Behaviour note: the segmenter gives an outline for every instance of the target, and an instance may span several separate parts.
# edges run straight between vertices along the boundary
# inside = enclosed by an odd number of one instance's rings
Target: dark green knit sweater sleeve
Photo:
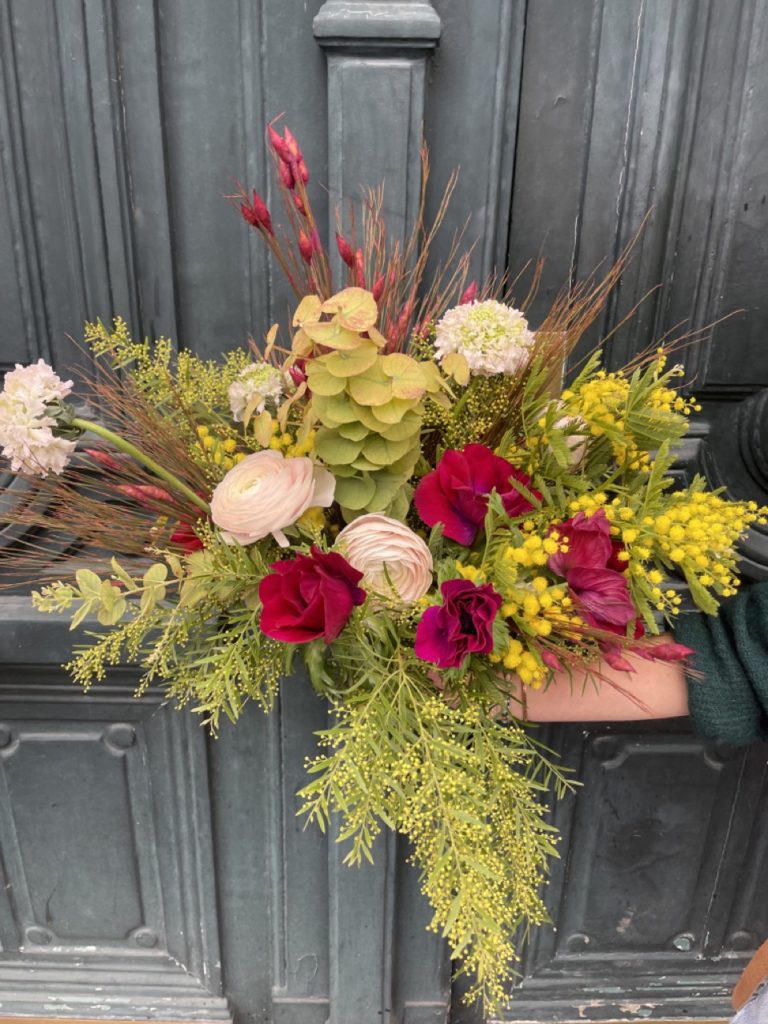
[[[708,740],[719,740],[740,746],[768,737],[768,582],[745,587],[736,597],[724,602],[717,618],[698,613],[682,614],[676,624],[675,634],[677,640],[693,649],[692,664],[702,675],[702,679],[690,678],[688,684],[689,707],[696,731]]]

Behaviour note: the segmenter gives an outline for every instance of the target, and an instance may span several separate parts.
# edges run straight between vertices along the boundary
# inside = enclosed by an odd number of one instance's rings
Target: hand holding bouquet
[[[621,268],[567,293],[535,331],[504,287],[466,285],[466,258],[455,259],[427,283],[423,224],[405,248],[387,243],[378,194],[370,196],[360,246],[340,235],[337,242],[348,280],[336,291],[306,190],[308,172],[295,138],[270,131],[291,237],[279,236],[261,197],[241,197],[242,216],[263,236],[297,293],[296,309],[282,348],[273,327],[261,351],[237,350],[212,363],[173,349],[171,342],[135,343],[123,321],[86,325],[86,340],[101,368],[90,385],[102,418],[86,418],[70,404],[71,386],[41,362],[9,373],[0,402],[0,443],[14,470],[32,483],[5,519],[40,532],[5,557],[6,570],[49,578],[33,597],[38,609],[71,613],[74,627],[93,616],[101,626],[68,666],[75,681],[88,688],[122,660],[142,666],[141,688],[157,684],[216,728],[222,711],[234,721],[251,698],[267,710],[298,654],[332,713],[303,792],[303,814],[323,827],[339,812],[350,864],[366,859],[383,824],[408,836],[438,928],[474,979],[472,993],[497,1005],[513,972],[515,930],[547,919],[539,890],[557,840],[542,797],[550,785],[558,795],[573,784],[523,725],[517,687],[543,687],[552,673],[586,668],[599,683],[601,659],[617,671],[632,670],[626,654],[667,661],[684,658],[688,649],[653,638],[678,611],[682,581],[699,607],[710,614],[737,587],[735,542],[765,511],[708,491],[702,479],[674,491],[669,471],[696,402],[675,389],[682,372],[661,348],[621,371],[607,372],[596,350],[561,391],[562,362],[598,314]],[[82,447],[89,431],[102,439],[102,447]]]

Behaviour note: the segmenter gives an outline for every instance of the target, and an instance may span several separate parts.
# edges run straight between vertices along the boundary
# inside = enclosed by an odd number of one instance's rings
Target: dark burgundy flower
[[[190,554],[203,549],[204,545],[200,539],[194,528],[193,523],[188,520],[180,520],[170,537],[170,541],[178,545],[185,553]]]
[[[357,585],[364,575],[354,568],[337,552],[323,553],[313,545],[310,555],[298,555],[290,560],[276,562],[271,565],[272,573],[263,578],[259,586],[259,595],[262,605],[260,628],[266,635],[283,642],[306,643],[322,637],[328,645],[339,635],[349,619],[355,606],[362,604],[367,594]]]
[[[503,599],[490,584],[476,585],[469,580],[455,579],[442,583],[441,590],[443,605],[428,608],[424,613],[417,627],[414,649],[417,656],[442,668],[459,667],[469,653],[489,654],[493,648],[492,626]]]
[[[442,522],[445,536],[468,547],[473,543],[488,510],[488,496],[493,489],[499,494],[507,514],[514,518],[525,514],[534,507],[510,482],[511,478],[518,481],[538,499],[542,496],[531,488],[529,477],[505,459],[495,454],[486,446],[479,444],[469,444],[461,451],[452,449],[445,452],[435,470],[427,474],[419,483],[414,494],[414,503],[423,521],[430,527]]]
[[[625,632],[627,624],[637,617],[637,612],[632,602],[626,579],[622,574],[606,568],[593,569],[585,568],[575,568],[569,571],[567,578],[570,589],[577,600],[581,614],[589,617],[589,621],[597,627],[619,632],[615,627],[621,627],[621,633]]]
[[[554,528],[561,538],[568,540],[568,551],[551,555],[548,563],[551,570],[561,576],[567,577],[570,571],[577,568],[592,569],[606,568],[613,555],[613,546],[610,534],[610,524],[602,508],[589,517],[582,512]]]

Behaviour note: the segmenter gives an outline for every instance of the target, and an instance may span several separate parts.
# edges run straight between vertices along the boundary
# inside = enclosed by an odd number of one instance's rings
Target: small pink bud
[[[121,493],[135,500],[146,507],[152,507],[152,502],[172,502],[174,497],[165,489],[152,485],[120,484],[116,489]]]
[[[243,203],[240,208],[241,214],[246,221],[254,227],[258,229],[262,229],[269,234],[274,234],[272,226],[271,217],[265,203],[254,188],[251,204]]]
[[[312,241],[303,230],[300,230],[298,237],[298,245],[301,256],[304,261],[309,264],[312,259],[314,251]]]
[[[291,158],[295,161],[299,162],[303,159],[301,150],[296,139],[293,135],[288,127],[285,127],[283,135],[284,144]]]
[[[374,301],[378,302],[381,298],[386,283],[386,279],[385,275],[381,275],[376,281],[373,286],[372,292]]]
[[[298,387],[299,385],[307,380],[307,376],[304,370],[304,360],[299,360],[292,365],[291,365],[288,372],[294,384]]]
[[[547,667],[556,671],[562,671],[563,667],[559,660],[552,651],[544,649],[540,651],[542,661]]]
[[[475,301],[477,293],[477,283],[474,279],[463,293],[459,301],[459,305],[467,304]]]
[[[293,193],[293,200],[297,210],[301,216],[306,217],[307,213],[306,208],[301,197],[298,193]]]
[[[685,659],[694,653],[693,649],[681,644],[673,642],[663,642],[645,646],[638,646],[635,650],[636,654],[648,660],[677,661]]]
[[[602,655],[605,661],[615,670],[629,673],[633,673],[637,670],[627,659],[623,657],[621,647],[617,645],[611,644],[605,646],[602,651]]]
[[[403,306],[399,317],[396,330],[399,338],[405,330],[412,315],[414,307],[414,303],[412,300],[408,300]]]
[[[290,163],[292,156],[291,152],[286,142],[274,128],[271,124],[268,127],[268,135],[272,147],[283,162]]]
[[[114,471],[118,471],[122,468],[119,460],[103,449],[96,449],[88,448],[84,450],[92,459],[108,469]]]
[[[343,262],[352,270],[355,265],[355,255],[349,243],[342,234],[336,231],[336,241],[339,254]]]
[[[291,166],[287,163],[281,160],[278,163],[278,171],[281,179],[284,185],[287,189],[292,190],[295,186],[295,178]]]
[[[303,158],[300,158],[295,165],[294,171],[304,184],[308,183],[310,178],[307,166]]]
[[[357,286],[361,288],[365,288],[365,277],[364,256],[362,248],[358,248],[354,257],[354,267]]]

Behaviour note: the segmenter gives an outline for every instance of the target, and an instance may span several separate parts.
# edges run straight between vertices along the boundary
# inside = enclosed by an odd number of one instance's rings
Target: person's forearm
[[[621,721],[668,718],[688,715],[688,696],[683,667],[680,662],[653,662],[631,655],[627,657],[637,671],[631,673],[614,669],[602,661],[591,674],[584,669],[574,670],[572,677],[565,671],[557,672],[547,689],[537,690],[526,687],[524,709],[528,720],[541,722],[570,721]],[[513,714],[522,714],[521,704],[513,700],[509,706]]]

